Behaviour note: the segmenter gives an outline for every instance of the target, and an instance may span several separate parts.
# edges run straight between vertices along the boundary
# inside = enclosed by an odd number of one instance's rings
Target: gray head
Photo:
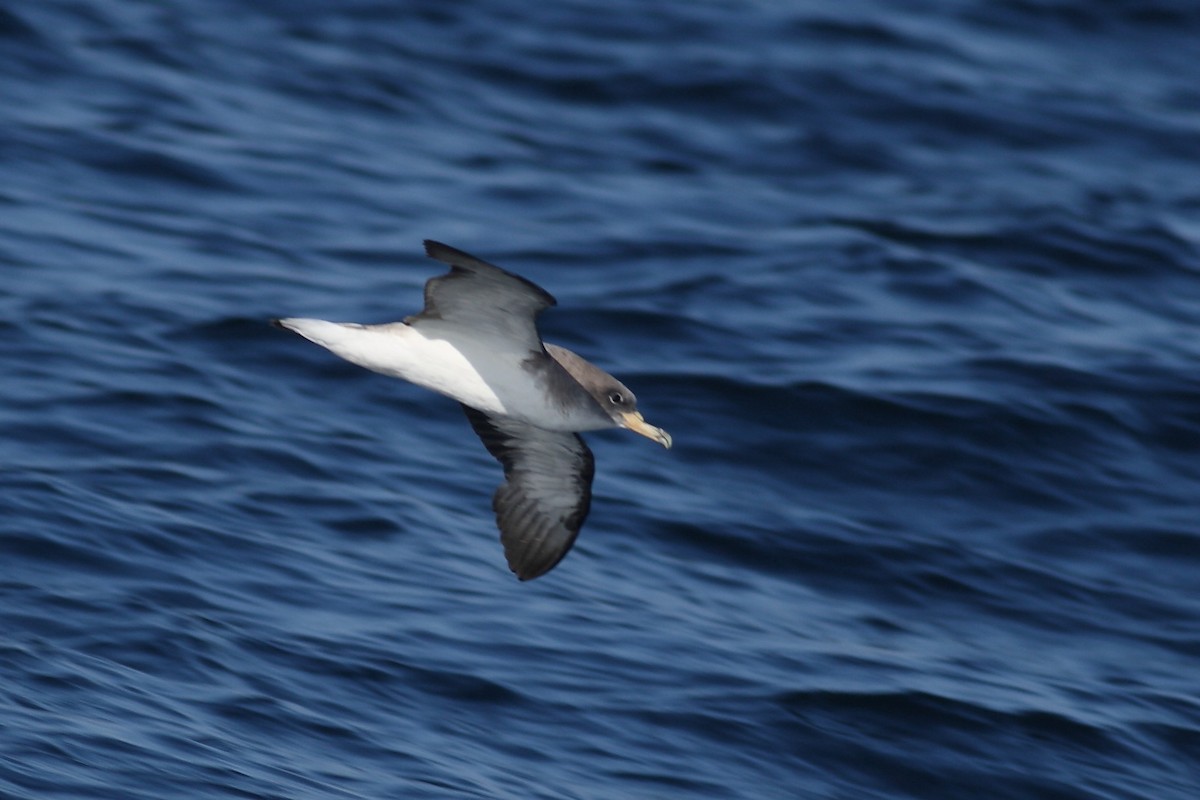
[[[544,346],[553,359],[577,381],[592,397],[600,407],[613,421],[616,426],[625,428],[659,442],[666,448],[671,448],[672,440],[669,434],[663,430],[647,423],[637,409],[637,399],[633,392],[617,379],[571,351],[556,345],[546,343]]]

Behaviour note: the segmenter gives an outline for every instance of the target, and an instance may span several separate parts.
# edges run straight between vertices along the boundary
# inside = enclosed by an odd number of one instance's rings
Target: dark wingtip
[[[527,582],[545,575],[558,566],[571,548],[571,544],[559,552],[548,552],[544,550],[529,552],[518,552],[507,546],[505,555],[510,569],[521,582]]]
[[[510,568],[520,582],[527,582],[533,580],[542,576],[549,572],[549,568],[525,569],[519,571],[510,564]]]
[[[490,263],[459,249],[435,240],[425,239],[423,242],[426,256],[452,266],[452,271],[465,270],[474,272],[479,270],[490,271],[504,275],[523,284],[538,294],[549,307],[557,305],[556,299],[543,288],[530,280]]]
[[[286,329],[281,318],[273,318],[269,320],[269,324],[274,327],[282,329]]]
[[[427,238],[423,242],[425,252],[428,257],[447,263],[447,259],[458,257],[475,258],[462,251],[441,242]]]

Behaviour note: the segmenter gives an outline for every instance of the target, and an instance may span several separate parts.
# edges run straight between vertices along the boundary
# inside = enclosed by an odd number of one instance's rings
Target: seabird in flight
[[[403,379],[458,400],[485,447],[504,467],[505,482],[494,492],[493,507],[509,567],[523,581],[550,571],[570,550],[589,511],[595,459],[578,432],[617,427],[629,429],[670,448],[673,441],[668,433],[647,423],[637,409],[636,397],[624,384],[571,351],[542,341],[535,323],[537,315],[557,301],[536,284],[447,245],[427,239],[425,248],[427,255],[450,266],[450,272],[426,282],[422,312],[398,322],[370,325],[299,318],[273,319],[274,325],[294,332],[349,361],[379,373]]]

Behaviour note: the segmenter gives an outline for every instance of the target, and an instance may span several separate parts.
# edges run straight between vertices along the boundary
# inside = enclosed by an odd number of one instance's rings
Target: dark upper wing
[[[466,415],[488,451],[503,465],[506,479],[493,496],[493,506],[509,566],[522,581],[535,578],[551,570],[567,553],[576,539],[590,508],[594,461],[591,451],[578,434],[548,431],[505,417],[494,417],[464,405]]]
[[[428,255],[451,266],[450,273],[429,280],[425,287],[425,305],[421,313],[405,321],[419,327],[423,321],[442,320],[490,335],[517,341],[532,350],[541,351],[541,343],[535,324],[536,314],[557,303],[550,294],[532,282],[442,243],[426,239],[424,244]]]

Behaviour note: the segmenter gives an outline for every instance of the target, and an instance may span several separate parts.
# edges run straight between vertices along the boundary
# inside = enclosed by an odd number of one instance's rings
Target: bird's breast
[[[398,323],[368,326],[311,320],[288,320],[288,327],[344,359],[376,372],[402,379],[444,395],[485,413],[509,416],[544,429],[570,431],[592,430],[612,426],[587,399],[585,390],[572,383],[550,385],[542,371],[530,366],[531,353],[518,347],[506,347],[502,339],[466,335],[451,326],[441,326],[424,321],[417,325]]]

